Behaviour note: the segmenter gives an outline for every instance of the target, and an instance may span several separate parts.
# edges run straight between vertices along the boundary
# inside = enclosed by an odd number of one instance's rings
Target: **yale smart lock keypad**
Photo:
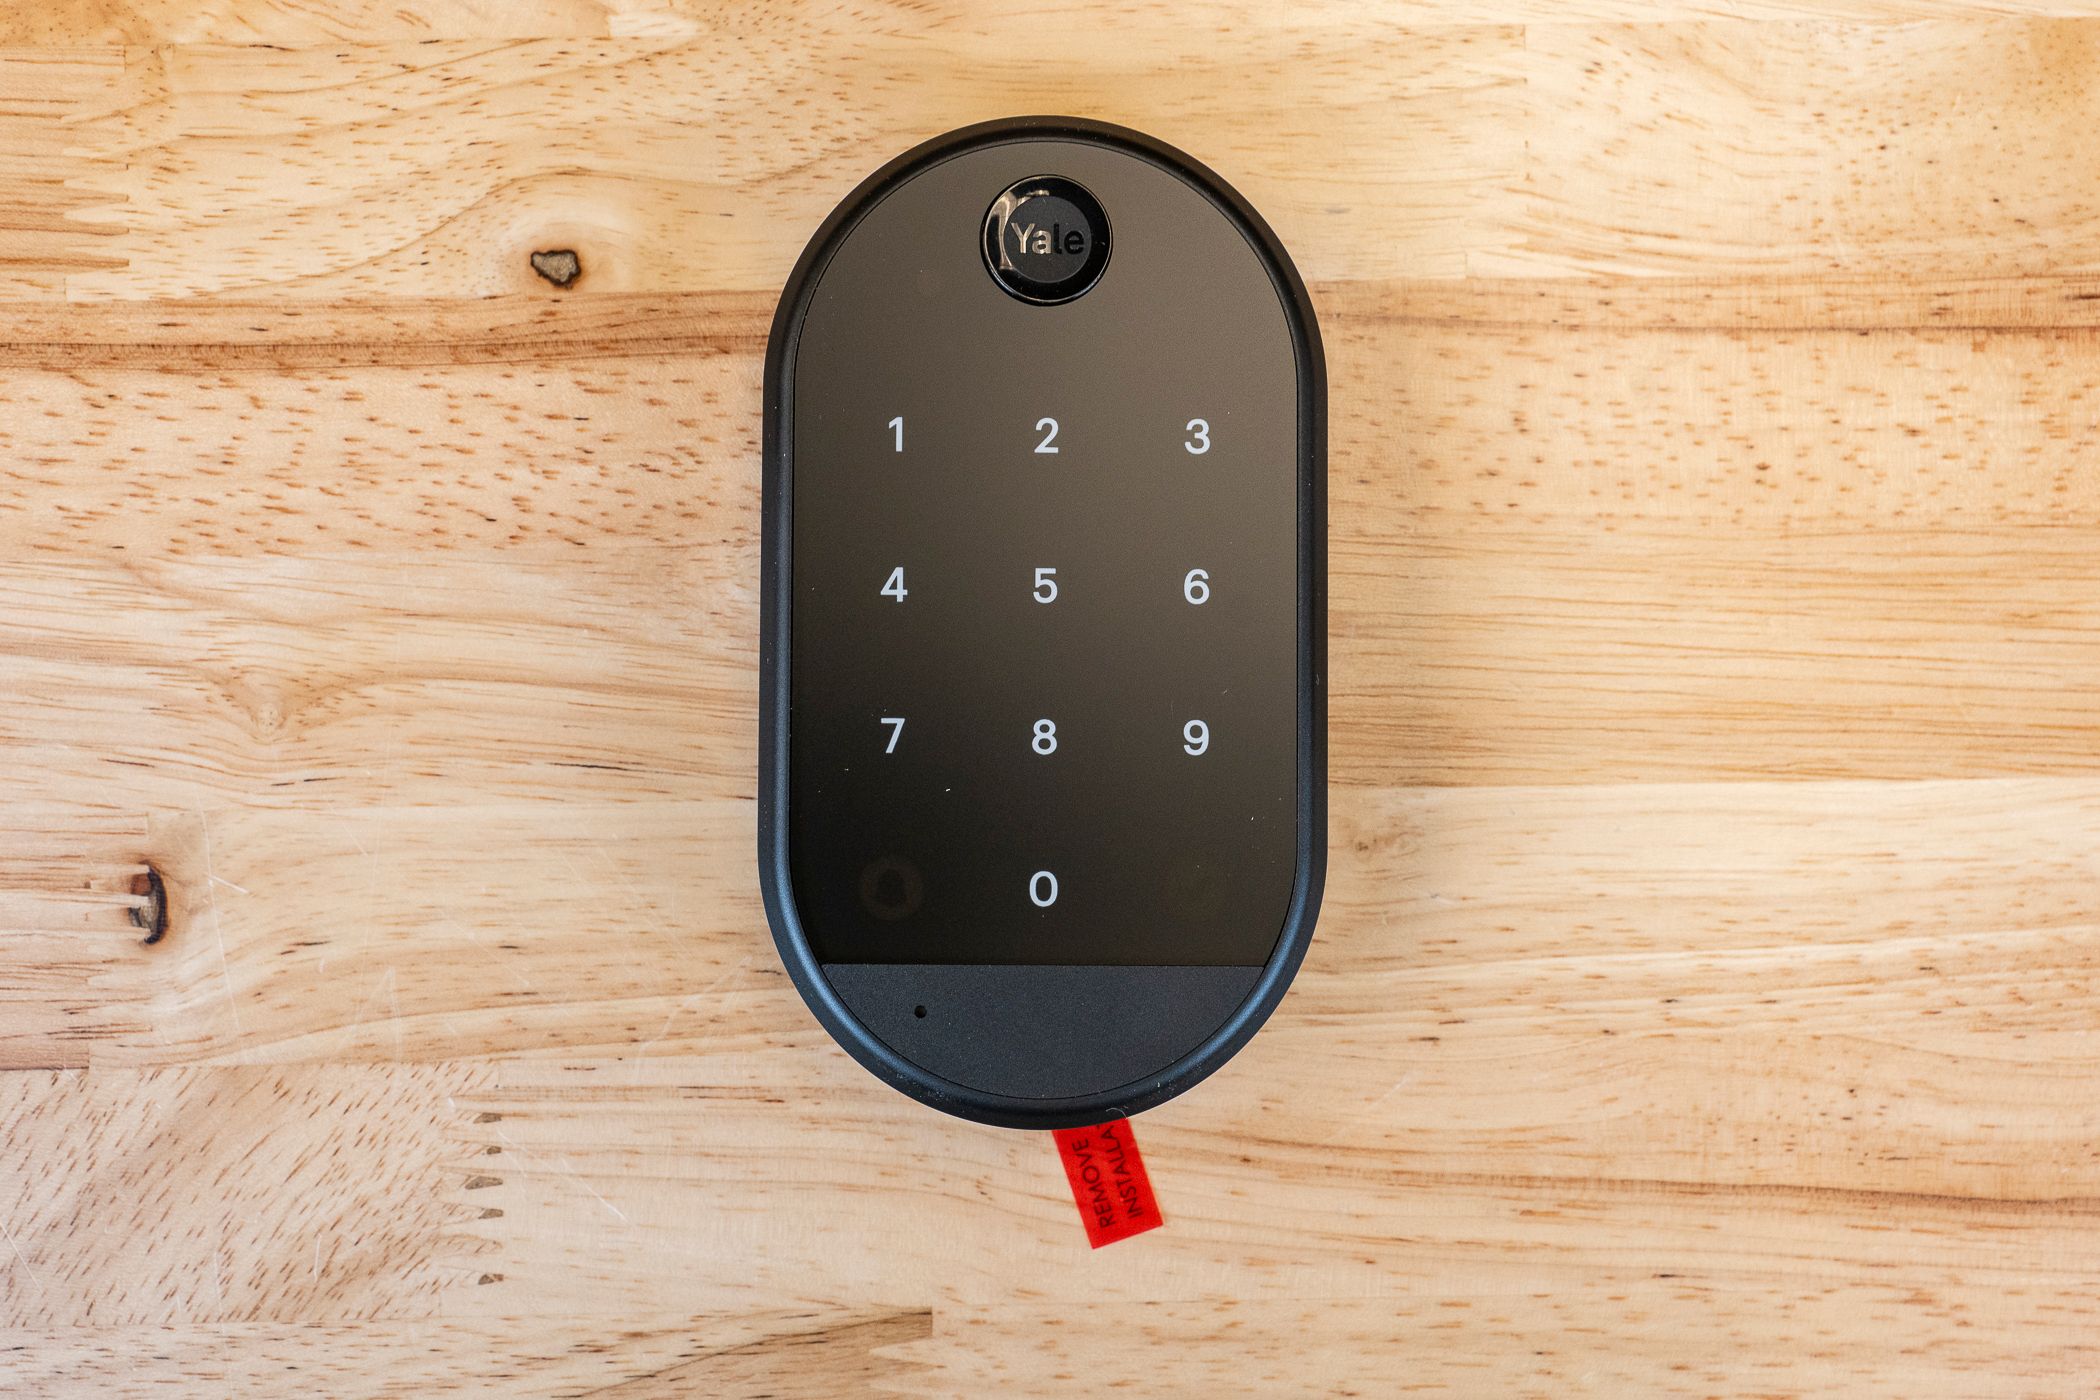
[[[1222,1061],[1279,997],[1309,935],[1324,842],[1322,371],[1309,307],[1273,236],[1216,177],[1142,136],[1088,123],[1032,118],[955,133],[905,156],[856,191],[818,234],[784,297],[768,360],[762,872],[777,939],[804,995],[846,1047],[897,1086],[948,1110],[999,1123],[1089,1121],[1166,1097]]]

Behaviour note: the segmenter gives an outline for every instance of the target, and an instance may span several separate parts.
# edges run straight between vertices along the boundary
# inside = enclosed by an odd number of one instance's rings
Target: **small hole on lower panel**
[[[927,1008],[923,1005],[919,1005],[914,1007],[914,1015],[918,1018],[925,1018],[927,1015]]]

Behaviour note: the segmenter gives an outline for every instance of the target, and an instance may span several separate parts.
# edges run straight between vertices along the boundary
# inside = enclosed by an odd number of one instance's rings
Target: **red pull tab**
[[[1096,1249],[1160,1226],[1163,1222],[1129,1120],[1121,1120],[1091,1127],[1055,1130],[1054,1137],[1092,1248]]]

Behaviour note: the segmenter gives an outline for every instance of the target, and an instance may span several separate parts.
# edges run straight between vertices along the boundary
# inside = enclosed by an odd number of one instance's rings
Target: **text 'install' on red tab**
[[[1099,1248],[1164,1224],[1128,1119],[1090,1127],[1055,1130],[1054,1138],[1092,1247]]]

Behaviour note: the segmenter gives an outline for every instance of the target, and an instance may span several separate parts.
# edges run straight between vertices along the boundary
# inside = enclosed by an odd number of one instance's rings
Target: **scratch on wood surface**
[[[233,1020],[236,1037],[235,1061],[245,1060],[253,1053],[248,1044],[233,977],[231,973],[220,910],[217,901],[216,889],[220,882],[212,870],[212,848],[209,818],[203,810],[195,812],[199,824],[202,856],[206,877],[207,906],[211,919],[226,1002]]]
[[[25,1274],[32,1282],[40,1293],[47,1291],[43,1281],[21,1248],[12,1231],[7,1225],[4,1216],[0,1216],[0,1234],[4,1234],[14,1257]]]
[[[558,1159],[553,1171],[575,1183],[591,1196],[608,1212],[623,1224],[630,1223],[626,1215],[594,1187],[564,1157]],[[500,1125],[494,1125],[496,1132],[506,1144],[528,1162],[542,1161],[538,1154],[520,1144]]]
[[[1320,1146],[1332,1146],[1348,1136],[1365,1121],[1373,1119],[1379,1110],[1415,1078],[1417,1071],[1409,1070],[1399,1075],[1391,1086],[1369,1103],[1349,1121],[1342,1124],[1335,1132],[1321,1141]]]

